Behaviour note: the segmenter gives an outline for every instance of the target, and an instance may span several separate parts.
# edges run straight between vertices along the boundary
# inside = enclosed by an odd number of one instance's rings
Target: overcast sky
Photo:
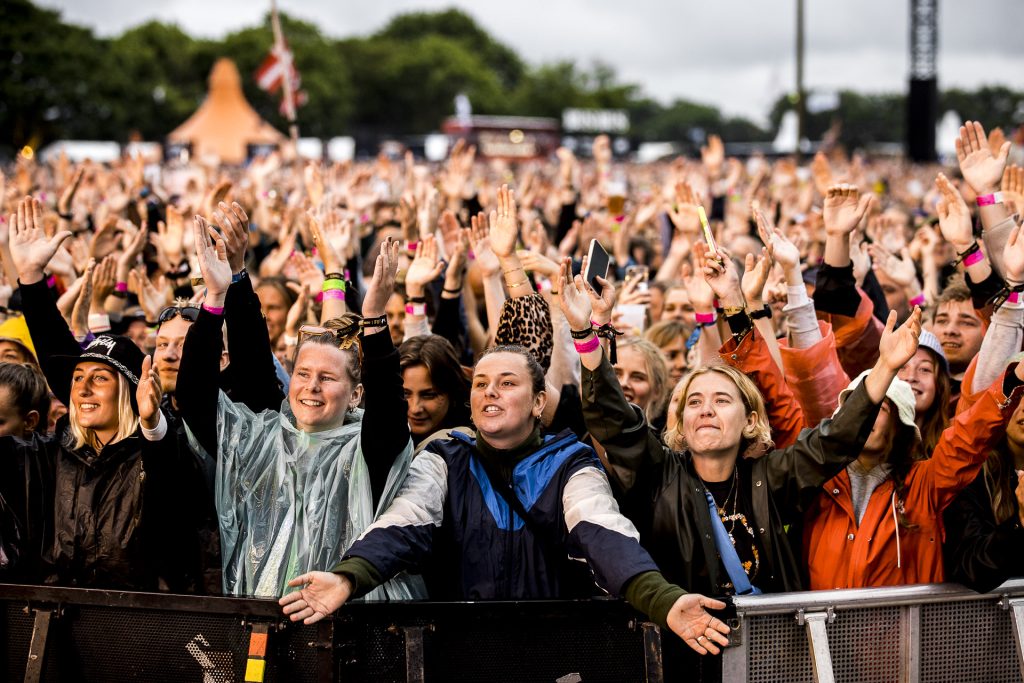
[[[647,93],[666,103],[677,97],[714,104],[728,113],[744,115],[762,121],[775,98],[794,89],[795,0],[518,0],[514,2],[433,0],[377,0],[373,2],[341,2],[337,0],[279,0],[280,10],[318,24],[325,33],[337,37],[368,34],[382,27],[395,14],[412,10],[433,10],[456,6],[468,12],[497,39],[509,45],[531,64],[567,58],[584,63],[599,59],[614,66],[621,79],[640,84]],[[873,92],[905,90],[909,66],[909,0],[806,0],[806,83],[809,88],[847,88]],[[1021,0],[940,1],[939,78],[940,88],[1004,84],[1024,91],[1024,4]],[[270,6],[267,0],[44,0],[40,3],[61,10],[65,20],[90,26],[102,35],[111,35],[152,18],[176,23],[192,35],[214,37],[258,23]]]

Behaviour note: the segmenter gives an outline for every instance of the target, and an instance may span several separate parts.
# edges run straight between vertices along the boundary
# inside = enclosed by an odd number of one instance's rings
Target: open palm
[[[513,254],[519,234],[516,203],[514,197],[514,192],[506,185],[502,185],[498,192],[498,208],[490,212],[490,227],[489,234],[491,248],[498,257],[506,257]]]

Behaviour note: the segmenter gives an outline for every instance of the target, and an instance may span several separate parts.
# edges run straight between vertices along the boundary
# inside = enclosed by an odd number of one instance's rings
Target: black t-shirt
[[[750,511],[751,504],[742,493],[738,478],[734,476],[722,482],[704,482],[707,489],[712,495],[719,510],[719,516],[732,541],[737,554],[751,584],[756,585],[761,566],[762,550],[758,545]],[[721,574],[723,581],[719,588],[724,594],[735,594],[735,589],[722,562]]]

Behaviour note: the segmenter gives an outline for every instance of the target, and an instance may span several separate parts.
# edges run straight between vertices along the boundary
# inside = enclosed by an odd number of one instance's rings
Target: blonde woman
[[[23,439],[7,436],[0,438],[0,494],[23,524],[19,563],[12,573],[20,580],[58,584],[123,589],[156,589],[160,569],[151,548],[173,512],[166,492],[180,463],[172,440],[162,440],[168,428],[159,407],[162,395],[159,378],[151,363],[128,337],[100,334],[83,351],[60,315],[43,273],[60,244],[71,233],[61,232],[49,239],[42,229],[42,206],[28,198],[21,202],[17,216],[11,216],[10,251],[18,273],[26,319],[44,375],[58,398],[69,407],[69,414],[58,421],[55,435],[49,437],[32,434]]]

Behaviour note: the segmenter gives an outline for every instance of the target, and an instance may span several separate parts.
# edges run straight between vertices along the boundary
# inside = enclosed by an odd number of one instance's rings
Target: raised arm
[[[9,248],[21,287],[22,303],[26,320],[42,370],[52,390],[63,403],[68,404],[71,375],[55,362],[54,358],[61,355],[78,356],[82,350],[57,308],[56,302],[45,281],[44,270],[59,247],[71,233],[67,231],[58,232],[51,238],[47,238],[42,224],[43,208],[39,201],[26,196],[19,204],[17,214],[10,214],[8,223],[10,227]]]
[[[921,309],[915,308],[913,313],[901,327],[895,328],[896,313],[890,312],[879,347],[879,358],[875,365],[847,397],[833,418],[824,420],[816,428],[802,432],[796,443],[788,448],[774,451],[767,456],[767,482],[779,507],[796,513],[805,507],[819,487],[859,455],[873,427],[880,406],[891,383],[899,370],[916,353],[921,327]]]
[[[963,178],[978,197],[979,214],[983,228],[983,236],[987,252],[995,270],[1005,277],[1005,272],[1002,260],[1003,248],[1014,225],[1005,204],[996,201],[1011,144],[1008,140],[993,153],[981,122],[967,121],[960,129],[954,145]]]
[[[194,219],[193,229],[194,241],[201,271],[207,287],[207,296],[197,319],[187,334],[183,347],[176,389],[176,400],[184,420],[201,445],[211,457],[218,457],[217,424],[218,378],[223,344],[222,329],[225,303],[231,280],[231,268],[228,262],[224,239],[198,215]]]
[[[363,302],[363,317],[365,324],[362,334],[364,404],[365,408],[360,435],[363,454],[369,473],[375,509],[384,490],[388,475],[395,460],[410,443],[410,434],[406,417],[408,408],[405,400],[398,351],[393,345],[386,322],[385,306],[393,290],[399,262],[399,243],[388,239],[381,244],[375,263],[373,275]]]

